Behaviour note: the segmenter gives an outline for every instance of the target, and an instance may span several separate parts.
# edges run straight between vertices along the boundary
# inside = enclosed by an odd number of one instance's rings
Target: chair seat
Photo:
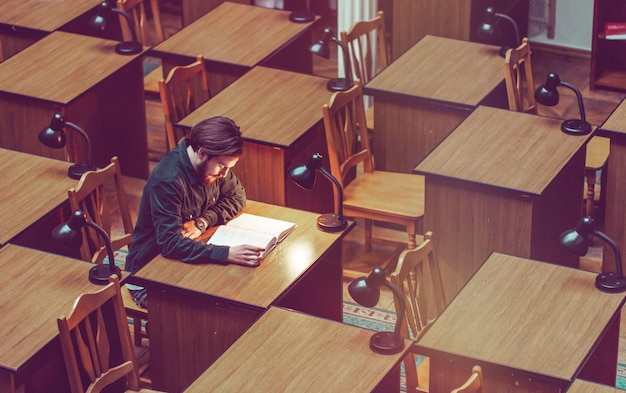
[[[393,216],[400,220],[417,219],[424,215],[424,196],[425,182],[423,176],[414,174],[379,171],[371,173],[363,173],[344,188],[344,205],[345,215],[350,216],[351,209],[369,213],[374,218],[378,213],[382,213],[386,217]]]
[[[586,152],[585,167],[587,169],[601,169],[607,162],[610,150],[610,139],[605,137],[593,136],[587,144]]]

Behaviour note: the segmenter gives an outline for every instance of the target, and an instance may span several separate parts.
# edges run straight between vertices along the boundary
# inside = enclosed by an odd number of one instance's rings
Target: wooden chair
[[[399,256],[395,271],[390,274],[390,280],[400,291],[403,295],[406,306],[405,311],[405,318],[401,326],[401,334],[407,339],[417,341],[441,313],[447,305],[439,266],[432,239],[432,232],[425,232],[424,240],[417,248],[406,250]],[[410,352],[404,360],[407,392],[424,392],[429,390],[419,378],[416,363],[416,354]],[[394,298],[396,306],[396,312],[398,312],[398,300]]]
[[[173,149],[182,137],[181,132],[175,124],[211,97],[208,79],[208,75],[203,57],[199,55],[194,63],[184,66],[178,66],[171,69],[166,79],[159,81],[159,89],[165,120],[167,151]]]
[[[97,292],[79,295],[68,317],[57,318],[58,329],[70,386],[72,393],[98,392],[115,383],[122,385],[115,391],[138,392],[157,392],[153,390],[139,389],[139,380],[135,356],[121,298],[119,279],[113,274],[107,285]]]
[[[351,58],[351,62],[355,79],[359,79],[363,84],[367,84],[370,80],[390,64],[391,60],[389,51],[387,45],[387,40],[384,17],[384,12],[379,10],[376,17],[370,20],[355,22],[348,31],[344,31],[340,32],[340,38],[342,42],[348,46]],[[365,113],[367,126],[371,133],[374,128],[374,107],[370,106]]]
[[[381,171],[375,171],[365,124],[362,89],[360,81],[357,79],[350,90],[333,93],[328,104],[324,104],[322,108],[331,174],[337,179],[343,189],[343,210],[346,217],[360,217],[364,219],[365,247],[367,251],[371,250],[372,241],[385,244],[389,243],[381,239],[372,239],[372,220],[401,225],[406,228],[407,236],[406,246],[411,249],[416,247],[416,234],[418,223],[424,216],[424,177],[419,175]]]
[[[509,108],[516,111],[534,114],[538,114],[538,107],[534,95],[535,88],[531,60],[531,52],[528,39],[525,37],[517,48],[512,48],[507,51],[505,58],[505,78]],[[609,139],[594,135],[588,143],[586,149],[585,173],[586,185],[583,194],[583,200],[585,200],[585,215],[590,216],[594,215],[595,187],[597,170],[606,168],[609,152]]]
[[[470,377],[469,377],[464,384],[457,388],[452,390],[451,393],[484,393],[483,385],[483,381],[482,368],[477,365],[472,368],[472,373]]]
[[[164,31],[162,25],[158,0],[150,0],[150,7],[152,14],[153,28],[149,30],[149,24],[144,0],[117,0],[117,8],[127,13],[133,21],[138,42],[145,46],[154,46],[164,40]],[[124,40],[131,40],[132,36],[125,19],[120,14],[120,23]]]
[[[128,247],[132,240],[132,235],[134,227],[124,187],[119,161],[117,157],[113,157],[110,164],[105,168],[84,173],[76,187],[68,190],[68,198],[71,211],[82,210],[88,218],[104,229],[110,237],[112,247],[114,251]],[[85,226],[82,231],[83,241],[80,250],[81,259],[95,263],[103,263],[104,258],[107,257],[107,252],[103,239],[92,228]],[[126,311],[133,321],[135,344],[141,347],[143,338],[147,337],[147,333],[142,326],[144,321],[148,321],[148,314],[147,310],[136,305],[125,286],[122,290],[124,294]],[[120,217],[124,234],[116,237],[112,235],[112,219],[116,213]]]

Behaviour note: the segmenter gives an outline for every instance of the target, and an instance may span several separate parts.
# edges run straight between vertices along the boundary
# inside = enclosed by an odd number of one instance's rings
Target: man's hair
[[[243,139],[239,127],[232,119],[222,116],[218,116],[203,120],[192,128],[190,135],[187,139],[187,145],[192,147],[193,150],[197,152],[199,148],[203,148],[211,157],[222,155],[235,156],[240,156],[243,152]]]

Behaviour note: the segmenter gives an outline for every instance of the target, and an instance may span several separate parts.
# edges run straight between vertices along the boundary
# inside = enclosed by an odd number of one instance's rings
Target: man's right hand
[[[243,245],[229,247],[228,260],[229,263],[236,264],[244,266],[255,267],[259,266],[261,262],[261,254],[266,249],[259,247],[245,244]]]

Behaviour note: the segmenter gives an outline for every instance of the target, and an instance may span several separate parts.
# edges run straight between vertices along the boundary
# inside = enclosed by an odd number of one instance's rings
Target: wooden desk
[[[4,186],[0,192],[0,239],[0,247],[66,201],[68,189],[75,186],[77,181],[69,178],[66,173],[70,163],[0,148],[0,171],[3,175]]]
[[[81,17],[95,9],[100,0],[64,0],[60,1],[40,0],[1,0],[0,5],[0,61],[8,58],[27,47],[51,32],[59,29],[71,27],[84,22],[86,30],[87,19]],[[49,64],[43,63],[40,67],[45,68]]]
[[[608,294],[595,289],[596,273],[501,254],[493,253],[463,289],[452,301],[416,345],[417,352],[430,357],[430,391],[445,392],[461,384],[470,375],[473,364],[483,368],[485,391],[500,392],[562,392],[578,377],[606,384],[615,384],[619,335],[620,313],[625,294]]]
[[[462,287],[490,254],[494,251],[571,266],[578,266],[578,257],[559,245],[558,236],[564,231],[575,227],[582,215],[580,195],[581,181],[584,173],[585,145],[590,136],[570,136],[560,131],[560,120],[481,106],[462,123],[429,155],[415,168],[415,172],[425,175],[426,186],[424,228],[433,231],[447,299],[451,299]]]
[[[210,367],[187,389],[184,393],[227,392],[248,392],[268,393],[294,391],[303,392],[399,392],[399,365],[409,348],[410,342],[406,340],[404,351],[394,355],[379,355],[369,350],[369,339],[375,333],[368,330],[275,307],[271,307]]]
[[[613,383],[611,386],[594,383],[580,379],[576,379],[567,391],[567,393],[623,393],[624,391],[613,386]]]
[[[272,305],[282,306],[325,318],[342,321],[342,290],[341,239],[353,226],[340,233],[325,233],[316,229],[317,214],[252,201],[248,201],[246,212],[297,223],[296,229],[266,257],[261,266],[254,268],[231,265],[226,266],[213,264],[199,265],[187,264],[160,256],[151,261],[134,276],[136,281],[148,288],[150,324],[150,351],[152,382],[155,389],[176,392],[184,390],[234,342]]]
[[[253,0],[181,0],[182,25],[186,26],[212,10],[226,1],[244,4],[253,4]]]
[[[308,50],[311,43],[310,28],[315,22],[305,23],[294,23],[289,21],[290,12],[230,2],[226,1],[157,46],[151,51],[151,55],[162,58],[164,78],[173,66],[191,64],[199,54],[206,58],[209,75],[209,83],[212,94],[216,94],[246,72],[256,65],[264,65],[312,74],[312,55]]]
[[[235,120],[240,127],[245,140],[244,153],[234,170],[246,188],[248,199],[310,211],[327,212],[334,210],[332,184],[325,179],[319,179],[312,191],[303,190],[287,177],[287,168],[304,163],[317,151],[326,157],[327,148],[321,108],[330,99],[331,93],[326,88],[327,79],[315,76],[264,67],[255,67],[222,92],[207,102],[181,121],[178,125],[189,129],[202,120],[217,115],[227,116]]]
[[[408,172],[434,149],[459,124],[479,105],[485,105],[508,108],[508,104],[504,82],[503,59],[497,54],[500,47],[427,35],[391,64],[364,87],[364,94],[374,96],[375,142],[376,167],[380,169],[399,172]]]
[[[602,189],[605,198],[604,232],[616,242],[623,254],[626,249],[626,208],[624,201],[626,197],[626,180],[622,174],[626,165],[626,101],[623,101],[597,130],[595,134],[610,138],[610,154],[606,173],[601,174],[606,184],[606,190]],[[604,246],[603,257],[603,271],[615,271],[615,260],[614,251],[603,242]],[[626,261],[622,260],[624,269],[626,272]]]
[[[52,387],[54,392],[70,392],[61,347],[57,338],[58,330],[56,319],[69,313],[76,299],[80,294],[92,291],[100,287],[89,282],[88,272],[92,264],[49,253],[38,251],[9,244],[0,249],[0,331],[0,392],[49,393]]]
[[[58,159],[65,159],[65,149],[51,149],[40,143],[37,137],[40,131],[49,124],[54,113],[62,113],[66,119],[84,129],[90,137],[94,164],[101,167],[109,163],[112,156],[117,155],[120,159],[123,174],[147,179],[148,170],[147,137],[141,54],[129,56],[117,55],[114,51],[115,41],[62,32],[54,32],[0,64],[0,147]],[[70,156],[75,160],[85,161],[85,139],[66,126]]]

